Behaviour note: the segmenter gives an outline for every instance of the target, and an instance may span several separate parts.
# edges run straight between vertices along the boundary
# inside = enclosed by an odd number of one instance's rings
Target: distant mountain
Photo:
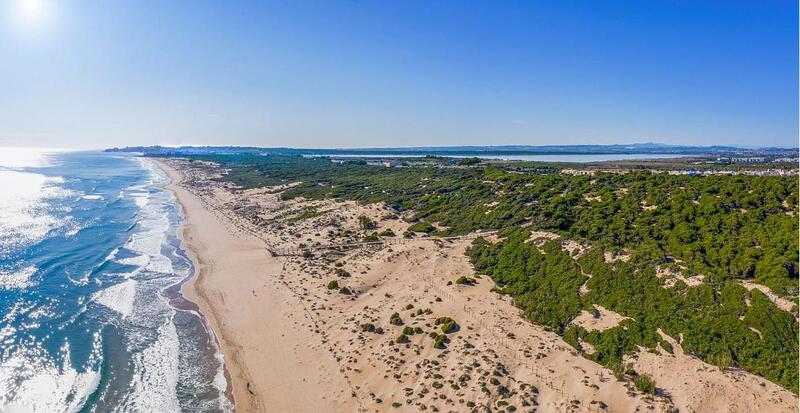
[[[166,147],[160,146],[113,148],[106,151],[127,152],[140,152],[152,155],[207,154],[240,154],[245,153],[262,154],[309,155],[420,155],[531,155],[554,154],[572,155],[579,154],[674,154],[697,155],[746,154],[766,154],[771,155],[786,154],[797,155],[799,149],[769,147],[753,149],[730,146],[688,146],[651,143],[636,143],[630,144],[596,145],[541,145],[460,146],[375,148],[343,148],[321,149],[287,148],[288,147],[270,148],[226,146],[196,146]]]

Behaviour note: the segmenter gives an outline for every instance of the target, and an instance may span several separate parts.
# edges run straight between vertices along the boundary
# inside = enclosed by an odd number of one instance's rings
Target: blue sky
[[[570,144],[652,142],[707,145],[716,144],[797,146],[798,132],[798,13],[796,1],[443,1],[290,1],[250,2],[191,0],[81,1],[5,0],[0,11],[0,146],[102,147],[141,144],[223,144],[306,147],[339,147],[498,144]],[[42,2],[34,12],[24,13],[27,1]]]

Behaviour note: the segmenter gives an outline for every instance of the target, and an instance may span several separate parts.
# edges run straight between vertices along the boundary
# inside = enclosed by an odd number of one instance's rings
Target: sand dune
[[[609,370],[582,357],[556,334],[527,322],[508,298],[491,291],[493,284],[488,277],[475,276],[465,253],[470,240],[440,241],[419,238],[392,245],[319,253],[311,257],[271,257],[264,246],[301,246],[358,240],[369,232],[390,229],[399,237],[409,225],[384,206],[332,201],[279,200],[278,188],[238,191],[207,179],[217,172],[176,159],[159,162],[174,181],[170,186],[185,209],[186,220],[182,236],[200,271],[184,288],[184,294],[200,306],[220,340],[228,368],[237,411],[471,411],[482,406],[516,411],[669,411],[679,406],[681,411],[749,411],[762,406],[771,411],[797,411],[797,398],[789,392],[744,372],[723,373],[690,356],[644,353],[631,360],[637,370],[655,376],[659,391],[656,397],[636,391],[630,382],[617,380]],[[435,320],[447,316],[458,324],[456,331],[445,334]],[[365,232],[358,227],[358,217],[364,215],[375,221],[379,228]],[[475,277],[475,285],[447,284],[462,276]],[[433,334],[447,336],[446,349],[435,348]],[[616,324],[619,320],[610,316],[599,319]],[[396,312],[403,323],[389,321]]]

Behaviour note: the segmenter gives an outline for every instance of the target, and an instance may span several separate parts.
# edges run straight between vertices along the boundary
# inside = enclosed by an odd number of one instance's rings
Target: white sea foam
[[[145,268],[149,271],[159,273],[165,274],[169,274],[173,273],[173,269],[172,262],[169,258],[163,255],[157,255],[151,259]]]
[[[218,400],[220,409],[226,412],[231,412],[234,410],[232,405],[226,394],[227,390],[227,379],[224,373],[224,356],[216,341],[216,338],[211,330],[207,330],[209,334],[211,334],[214,340],[215,355],[215,359],[219,362],[219,366],[215,374],[213,381],[214,387],[218,390],[219,394]]]
[[[125,265],[130,265],[140,267],[144,267],[149,263],[150,259],[147,255],[138,255],[130,257],[117,260],[115,260],[119,263]]]
[[[165,172],[160,168],[152,161],[146,158],[142,157],[138,157],[137,159],[140,163],[144,169],[148,170],[151,180],[150,182],[153,184],[163,184],[169,182],[169,179]]]
[[[105,259],[104,262],[107,261],[109,261],[115,259],[119,251],[119,248],[114,248]]]
[[[115,410],[123,412],[132,411],[140,411],[179,412],[180,408],[176,392],[177,385],[179,358],[179,341],[175,325],[170,321],[160,327],[158,339],[149,347],[140,353],[134,354],[133,361],[135,372],[132,385],[133,390],[126,401]]]
[[[124,247],[131,251],[152,256],[160,254],[161,247],[166,237],[166,236],[163,232],[155,231],[145,231],[133,234]]]
[[[125,319],[132,314],[135,300],[136,290],[136,280],[129,279],[120,283],[97,292],[91,298],[97,303],[105,306],[119,313]]]
[[[102,200],[105,198],[101,195],[91,194],[90,195],[86,195],[82,196],[82,199],[89,200]]]
[[[161,252],[171,225],[159,193],[151,193],[150,184],[128,187],[124,194],[133,200],[139,210],[136,230],[124,245],[124,249],[135,255],[125,258],[115,258],[117,263],[138,267],[135,271],[126,275],[127,281],[100,292],[95,301],[118,311],[133,324],[148,326],[155,320],[162,319],[164,311],[173,312],[167,301],[160,294],[152,295],[159,284],[144,280],[137,283],[132,279],[142,270],[166,274],[173,274],[172,261]],[[147,344],[142,350],[132,353],[133,375],[130,390],[115,410],[120,412],[143,411],[176,412],[180,410],[177,392],[179,361],[179,341],[176,328],[170,315],[158,329],[158,335],[154,342]],[[129,286],[139,285],[140,305],[134,308]],[[118,303],[125,302],[125,306],[113,307]],[[131,337],[132,344],[139,340]]]
[[[27,288],[34,285],[34,282],[30,279],[36,272],[37,268],[33,266],[29,266],[15,271],[0,271],[0,290],[18,290]]]
[[[167,232],[170,226],[169,220],[165,212],[160,209],[160,205],[142,202],[140,206],[142,217],[138,224],[141,229],[139,232],[133,234],[125,245],[125,248],[147,258],[147,262],[142,258],[138,258],[135,264],[148,270],[148,271],[168,274],[173,272],[173,268],[171,260],[162,254],[161,250],[163,245],[166,241]],[[129,261],[132,265],[135,262]]]
[[[75,278],[68,274],[66,274],[66,278],[69,279],[72,284],[79,286],[84,286],[89,284],[89,280],[91,273],[92,272],[86,271],[88,272],[83,272],[81,277],[79,278]]]
[[[78,412],[91,394],[96,390],[100,380],[100,371],[88,368],[81,373],[72,367],[69,345],[65,343],[60,352],[61,366],[57,365],[41,347],[23,347],[0,366],[0,412]],[[88,365],[96,364],[101,347],[100,335],[96,333]]]
[[[139,209],[142,209],[147,206],[147,205],[149,201],[149,197],[147,193],[136,193],[131,195],[135,203]]]

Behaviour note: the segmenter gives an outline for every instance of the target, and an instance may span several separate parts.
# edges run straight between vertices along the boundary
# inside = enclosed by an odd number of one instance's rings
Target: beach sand
[[[158,162],[173,182],[167,187],[174,192],[183,209],[185,220],[180,232],[184,248],[194,261],[197,274],[181,288],[184,296],[197,304],[217,336],[225,358],[226,368],[233,384],[233,396],[237,411],[333,411],[350,411],[350,394],[345,383],[341,382],[337,366],[330,358],[322,357],[308,346],[318,339],[306,330],[297,328],[291,321],[290,314],[303,314],[303,307],[273,280],[281,270],[282,263],[268,254],[261,240],[245,236],[240,232],[232,233],[229,223],[217,212],[205,206],[202,201],[180,185],[182,177],[175,169]],[[337,398],[346,401],[337,406]]]
[[[797,411],[797,398],[790,392],[745,372],[723,372],[680,352],[674,355],[645,353],[631,359],[637,370],[655,376],[659,392],[655,395],[640,393],[629,380],[617,380],[611,371],[583,357],[557,335],[527,321],[507,297],[491,291],[494,285],[488,277],[476,276],[465,254],[470,239],[443,241],[420,238],[408,240],[400,236],[409,225],[383,205],[333,201],[280,200],[280,187],[240,191],[210,179],[224,172],[203,163],[172,159],[157,161],[174,182],[169,185],[184,209],[183,246],[196,262],[197,275],[181,289],[185,296],[198,304],[218,338],[230,376],[236,411],[350,412],[361,411],[468,411],[488,405],[494,412],[512,405],[519,411],[604,411],[623,412],[672,410],[703,412]],[[272,257],[265,247],[284,248],[356,241],[368,233],[390,229],[396,234],[387,245],[316,253],[310,257]],[[435,320],[447,316],[458,322],[458,330],[448,334],[447,349],[434,348],[431,333],[443,334]],[[359,216],[367,216],[377,223],[377,229],[366,231],[358,227]],[[448,283],[462,276],[475,277],[475,286]],[[395,312],[403,319],[401,326],[389,322]],[[395,343],[406,328],[408,343]],[[351,294],[339,292],[345,286]],[[327,288],[335,280],[337,288]]]

